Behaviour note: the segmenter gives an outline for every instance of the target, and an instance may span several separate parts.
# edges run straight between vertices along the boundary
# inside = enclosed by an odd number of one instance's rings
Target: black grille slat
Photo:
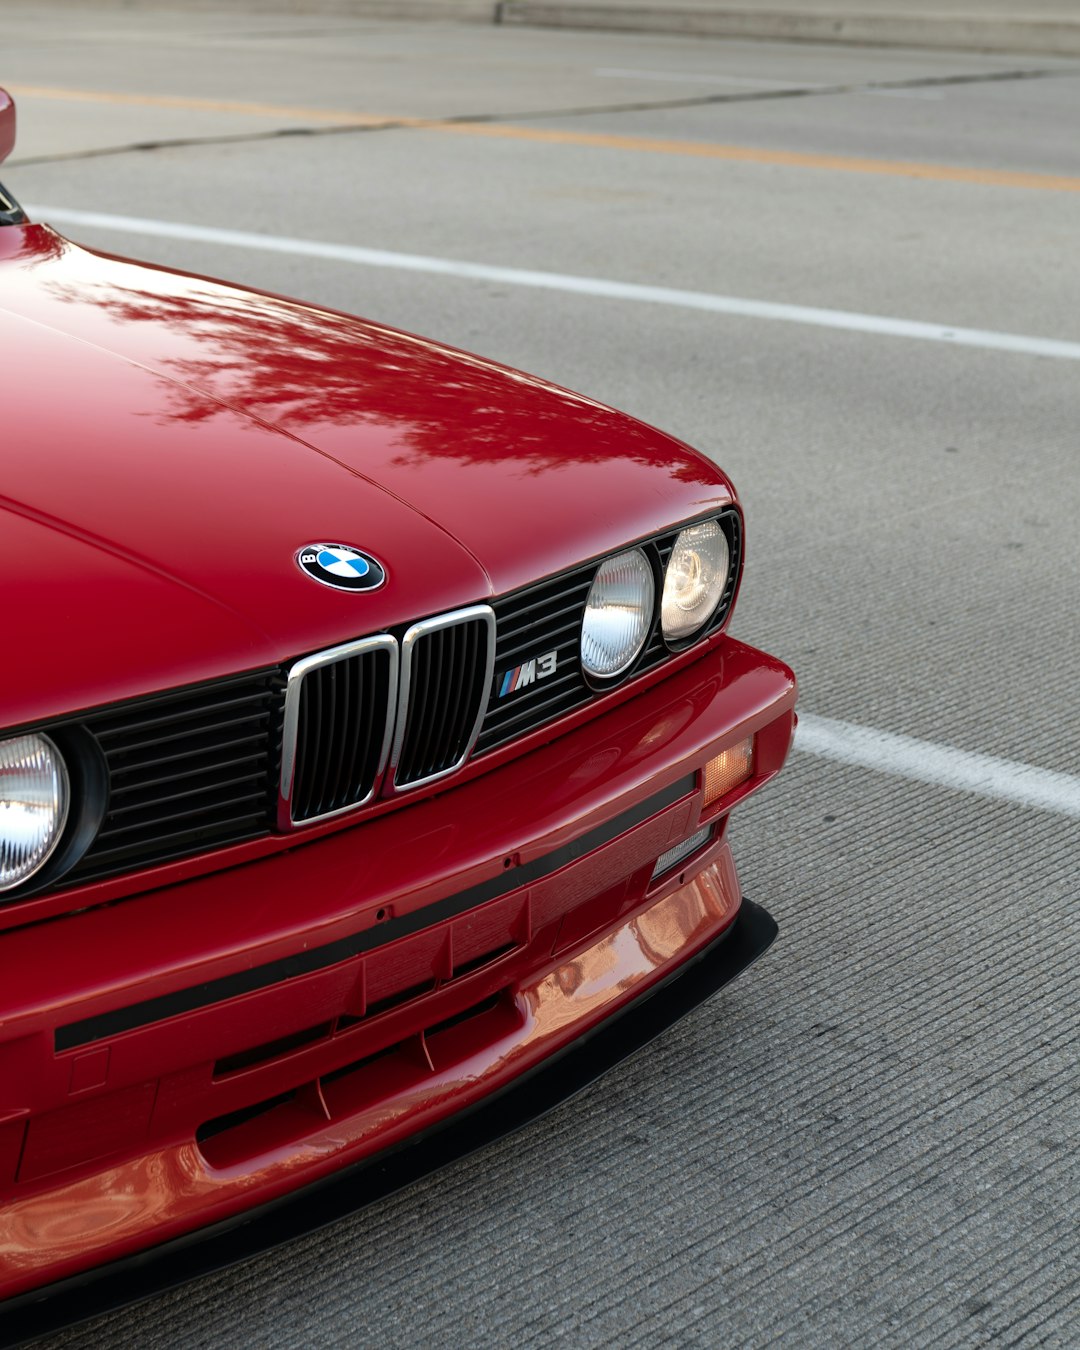
[[[292,819],[296,823],[316,819],[360,803],[373,793],[380,766],[379,758],[386,731],[389,702],[390,655],[386,647],[372,647],[315,667],[301,677],[292,796]]]
[[[143,796],[129,805],[113,806],[110,816],[118,820],[137,812],[158,811],[170,803],[197,799],[228,789],[240,789],[245,783],[253,786],[257,794],[265,792],[265,768],[229,776],[217,777],[210,783],[201,784],[184,789]],[[130,795],[131,789],[126,792]]]
[[[153,863],[158,864],[178,859],[211,847],[220,847],[245,842],[262,837],[267,833],[265,811],[254,814],[229,816],[218,820],[213,833],[205,827],[197,827],[150,836],[111,848],[95,850],[96,867],[85,876],[80,865],[78,881],[94,880],[145,865],[148,853],[152,853]]]
[[[355,757],[350,772],[349,781],[356,782],[361,766],[377,760],[385,730],[386,704],[384,699],[383,714],[380,718],[377,705],[380,689],[378,681],[361,681],[358,702],[358,717],[362,732],[362,741],[358,738]]]
[[[486,674],[489,664],[489,618],[475,616],[456,620],[413,637],[409,654],[409,693],[404,733],[398,754],[394,781],[399,788],[418,783],[450,769],[468,752],[473,730],[486,694]]]
[[[211,772],[204,765],[199,767],[142,780],[130,781],[130,775],[125,775],[125,780],[114,781],[110,794],[112,800],[137,792],[142,793],[151,793],[158,787],[178,785]],[[256,753],[221,759],[213,772],[231,772],[244,764],[264,764],[268,756],[265,750]]]
[[[243,734],[257,727],[267,716],[266,711],[252,710],[239,717],[201,718],[197,725],[165,726],[156,721],[144,732],[122,741],[117,739],[119,732],[113,732],[111,740],[107,732],[97,737],[106,754],[114,758],[134,753],[151,755],[156,759],[171,746],[190,746],[201,737],[208,737],[216,743],[223,731],[232,728]],[[158,734],[146,734],[156,728]]]
[[[576,650],[580,625],[580,612],[569,622],[551,629],[545,639],[549,644],[545,650],[569,648]],[[536,650],[536,638],[527,636],[515,645],[508,643],[500,643],[499,652],[500,659],[505,665],[510,666],[533,655]]]
[[[176,734],[191,734],[191,721],[200,717],[206,719],[209,724],[216,725],[232,710],[254,708],[256,714],[265,702],[265,696],[260,693],[223,699],[213,700],[203,696],[191,706],[160,713],[156,716],[128,720],[109,717],[94,723],[95,736],[107,750],[114,748],[110,743],[120,737],[126,737],[141,745],[154,744],[155,740],[150,734],[155,728],[182,727]]]
[[[335,698],[340,695],[342,707],[341,721],[343,734],[341,750],[332,774],[333,793],[339,800],[347,790],[351,779],[350,767],[356,751],[359,728],[356,719],[359,690],[353,690],[354,672],[353,663],[345,662],[340,665]]]
[[[79,720],[100,747],[109,788],[104,819],[91,847],[63,880],[65,885],[82,883],[253,838],[268,832],[270,825],[268,781],[276,770],[278,748],[275,742],[284,686],[280,672],[273,670],[174,691],[85,715]]]
[[[324,696],[324,671],[320,668],[305,680],[303,703],[307,702],[310,708],[309,731],[312,768],[307,782],[300,781],[301,818],[306,818],[320,814],[317,803],[318,786],[322,778],[320,771],[324,754],[324,744],[322,736],[322,708]]]
[[[437,671],[456,671],[454,630],[444,630],[431,637],[432,648],[425,663],[425,697],[421,705],[423,735],[416,738],[419,758],[415,778],[422,778],[430,775],[437,760],[439,747],[435,743],[437,730],[442,726],[449,740],[450,732],[446,718],[450,680],[438,681]]]
[[[431,744],[432,734],[436,723],[432,676],[435,670],[443,665],[445,634],[438,630],[416,648],[413,658],[408,719],[411,734],[407,739],[398,781],[407,782],[426,777],[430,770],[426,765],[434,756],[434,750]]]
[[[250,780],[244,780],[249,785],[246,791],[231,796],[227,792],[207,794],[202,803],[190,803],[185,809],[175,810],[175,802],[165,803],[165,812],[146,810],[143,820],[115,825],[101,831],[96,842],[104,846],[119,836],[129,835],[137,831],[145,831],[150,824],[160,827],[165,827],[186,821],[190,822],[209,813],[216,814],[225,807],[249,807],[253,813],[265,799],[265,788],[262,782],[251,786]]]
[[[582,706],[590,700],[590,694],[578,676],[577,683],[551,697],[531,704],[528,708],[520,710],[516,715],[492,726],[496,741],[500,742],[531,730],[534,726]]]
[[[555,593],[556,608],[552,608],[553,600],[550,596],[517,610],[500,629],[500,639],[522,630],[528,631],[537,615],[542,615],[545,623],[551,623],[564,616],[569,620],[578,618],[591,584],[591,575],[587,583],[574,588],[569,597],[562,589]]]

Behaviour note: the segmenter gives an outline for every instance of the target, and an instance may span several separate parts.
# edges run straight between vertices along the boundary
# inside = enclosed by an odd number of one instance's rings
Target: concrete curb
[[[763,11],[712,6],[652,7],[647,4],[592,4],[563,0],[503,0],[497,7],[497,20],[508,24],[777,40],[1021,52],[1060,55],[1080,55],[1080,21],[1054,21],[990,17],[962,17],[945,14],[914,16],[901,13],[862,14],[773,10]]]

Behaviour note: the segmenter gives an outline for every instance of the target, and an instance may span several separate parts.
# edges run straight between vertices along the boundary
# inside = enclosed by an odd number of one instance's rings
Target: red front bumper
[[[640,696],[544,747],[437,796],[273,857],[0,937],[0,1296],[9,1298],[230,1218],[402,1142],[504,1089],[659,984],[730,928],[741,899],[723,823],[730,806],[779,770],[791,737],[795,688],[786,666],[726,639],[711,654]],[[712,838],[684,864],[653,882],[656,858],[700,828],[703,765],[726,745],[755,736],[754,776],[717,804]]]

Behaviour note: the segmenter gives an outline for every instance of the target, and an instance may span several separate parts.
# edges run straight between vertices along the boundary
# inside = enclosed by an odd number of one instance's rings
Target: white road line
[[[1021,354],[1080,361],[1080,342],[960,327],[839,310],[811,307],[573,275],[498,266],[317,241],[45,206],[28,207],[33,215],[62,224],[145,236],[164,237],[231,247],[313,257],[358,265],[397,269],[634,302],[663,305],[740,317],[778,321],[882,336],[904,338]]]
[[[866,768],[894,776],[1051,812],[1072,819],[1080,819],[1080,777],[1053,771],[897,734],[801,712],[794,745],[798,751],[844,764]]]

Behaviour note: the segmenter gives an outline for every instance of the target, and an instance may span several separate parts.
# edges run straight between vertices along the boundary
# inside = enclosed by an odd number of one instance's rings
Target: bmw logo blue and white
[[[338,543],[315,543],[302,547],[296,555],[299,566],[316,581],[336,589],[354,592],[373,591],[386,581],[386,569],[371,555],[351,546]]]

